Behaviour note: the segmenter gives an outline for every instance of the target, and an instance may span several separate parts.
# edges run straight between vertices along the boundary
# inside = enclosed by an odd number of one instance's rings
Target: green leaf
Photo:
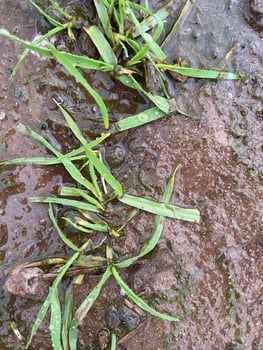
[[[29,198],[31,202],[40,203],[47,203],[60,204],[64,206],[70,206],[74,208],[98,213],[100,210],[95,206],[81,201],[63,198],[53,197],[43,196],[39,196],[37,197],[31,197]]]
[[[185,4],[180,12],[180,14],[172,27],[170,31],[163,42],[162,41],[161,47],[164,47],[171,39],[176,32],[180,24],[184,22],[188,15],[190,11],[194,4],[195,0],[187,0]]]
[[[30,50],[38,53],[43,56],[47,57],[52,58],[52,54],[50,50],[45,48],[43,48],[29,42],[23,40],[14,35],[10,34],[7,30],[3,29],[0,29],[0,35],[7,37],[7,38],[17,42],[23,46],[24,47]]]
[[[94,4],[96,8],[97,14],[99,18],[106,35],[112,44],[113,44],[113,35],[112,28],[109,15],[106,7],[101,0],[94,0]]]
[[[105,128],[108,129],[109,125],[109,118],[107,109],[105,104],[102,98],[91,86],[84,77],[75,67],[70,59],[71,58],[64,55],[63,57],[57,50],[51,46],[50,45],[50,49],[53,54],[53,55],[58,62],[75,78],[76,82],[79,82],[87,91],[90,94],[97,104],[101,112],[104,123]]]
[[[53,348],[55,350],[63,350],[62,348],[60,339],[61,335],[61,324],[62,320],[61,315],[61,310],[58,295],[58,289],[57,287],[51,295],[50,300],[51,309],[50,326],[50,329]]]
[[[146,96],[162,111],[167,114],[168,114],[176,110],[177,110],[177,106],[178,105],[174,104],[174,99],[168,99],[164,97],[156,95],[155,95],[144,90],[141,86],[132,75],[120,75],[115,77],[117,78],[117,79],[127,86],[135,89],[141,92]]]
[[[97,192],[92,183],[90,183],[86,178],[85,179],[81,173],[72,162],[58,151],[52,146],[50,144],[47,140],[40,135],[33,131],[32,129],[28,128],[21,124],[17,127],[18,132],[19,131],[25,133],[31,136],[35,139],[40,142],[48,149],[58,157],[58,158],[64,166],[67,171],[72,178],[87,189],[91,191],[95,196],[97,196]]]
[[[121,184],[117,181],[111,173],[110,171],[98,157],[91,151],[89,147],[87,147],[86,139],[85,139],[77,125],[69,114],[60,106],[59,107],[63,114],[71,129],[74,134],[79,140],[83,146],[87,155],[87,157],[89,160],[100,174],[102,178],[106,179],[105,180],[117,193],[120,197],[122,194],[122,188]],[[97,193],[97,197],[100,198],[95,186],[93,184],[93,187]]]
[[[144,244],[140,252],[137,256],[130,258],[115,265],[116,267],[125,268],[129,266],[139,259],[140,258],[146,255],[153,250],[159,241],[160,238],[163,230],[164,224],[164,217],[160,215],[156,215],[155,220],[155,230],[152,236],[149,241]],[[168,183],[166,187],[165,191],[163,195],[162,200],[164,203],[168,203],[171,197],[173,191],[174,185],[174,180],[176,172],[180,169],[182,165],[180,163],[179,165],[174,171],[171,178]]]
[[[57,231],[58,234],[61,240],[70,248],[75,251],[80,251],[80,248],[73,243],[72,243],[70,239],[69,240],[60,228],[56,220],[54,213],[53,207],[51,203],[49,205],[49,216],[51,220],[52,223]]]
[[[62,217],[63,221],[64,220],[68,223],[73,227],[76,229],[80,232],[86,233],[90,234],[88,233],[93,233],[94,231],[90,229],[86,229],[78,225],[70,219],[66,217]]]
[[[163,117],[167,116],[168,115],[157,107],[154,107],[149,109],[132,116],[123,119],[113,124],[112,124],[110,129],[111,133],[121,132],[122,131],[135,128],[154,121]]]
[[[129,8],[128,3],[126,3],[125,11],[130,18],[131,20],[134,24],[140,35],[144,40],[147,45],[149,45],[151,51],[155,56],[158,60],[163,61],[166,57],[165,53],[164,53],[159,45],[154,41],[154,37],[151,35],[145,32],[139,21],[137,19],[130,7]]]
[[[66,25],[62,25],[64,26],[59,26],[52,29],[47,33],[38,38],[39,39],[34,40],[32,44],[36,45],[39,44],[50,37],[63,30],[66,29]],[[29,49],[25,49],[21,55],[20,55],[19,59],[12,72],[11,77],[11,78],[15,76],[18,70],[20,65],[23,61],[27,55],[30,51]]]
[[[67,28],[65,24],[64,26],[54,28],[49,32],[41,37],[36,41],[32,43],[26,41],[10,33],[4,29],[0,29],[0,34],[12,40],[18,42],[22,46],[31,51],[36,52],[45,57],[56,59],[58,56],[60,61],[69,61],[73,67],[78,67],[86,69],[92,69],[104,71],[114,71],[114,66],[110,64],[97,60],[84,56],[76,55],[66,52],[62,52],[55,49],[54,47],[50,48],[44,48],[37,45],[52,35]]]
[[[74,315],[74,320],[80,322],[83,320],[98,297],[103,286],[108,279],[111,275],[111,270],[110,265],[106,270],[102,276],[101,280],[99,282],[96,286],[83,301],[76,311]]]
[[[122,188],[121,184],[119,183],[111,173],[110,171],[105,165],[94,153],[87,149],[86,148],[86,152],[89,159],[93,164],[96,169],[100,174],[103,179],[115,190],[118,195],[118,196],[122,196],[123,191]]]
[[[90,148],[88,147],[88,143],[86,139],[83,135],[78,126],[73,119],[66,110],[55,101],[58,106],[60,109],[70,128],[70,129],[80,142],[84,148],[86,153],[89,152]],[[99,188],[99,186],[96,180],[96,176],[92,165],[89,164],[90,175],[92,180],[94,190],[96,193],[96,197],[100,199],[102,198],[102,194]]]
[[[49,1],[56,11],[62,16],[69,20],[73,19],[73,17],[64,11],[55,1],[51,0],[49,0]]]
[[[141,29],[145,32],[146,32],[154,28],[158,23],[158,21],[160,21],[164,22],[167,17],[171,16],[171,8],[173,8],[174,4],[174,0],[172,0],[164,6],[159,9],[154,15],[151,14],[140,23],[141,25]],[[134,38],[138,37],[140,35],[136,27],[135,27],[132,34]]]
[[[111,346],[110,350],[116,350],[117,348],[117,337],[115,333],[112,333],[111,336]]]
[[[58,274],[51,287],[49,291],[49,293],[46,299],[42,305],[40,309],[31,331],[30,337],[27,343],[26,348],[26,350],[29,346],[41,323],[43,320],[50,306],[51,301],[53,297],[53,294],[56,292],[57,288],[63,277],[69,268],[78,257],[80,253],[81,252],[77,252],[72,255],[72,256],[62,268]],[[89,243],[90,242],[85,242],[79,250],[81,251],[85,249]]]
[[[82,197],[89,202],[102,210],[104,210],[105,209],[102,204],[93,197],[88,194],[86,190],[81,189],[73,187],[71,187],[65,186],[61,188],[60,193],[61,196],[81,197]]]
[[[145,211],[158,215],[165,216],[170,218],[182,220],[192,222],[199,222],[200,218],[200,214],[199,210],[195,209],[189,209],[165,203],[155,201],[147,199],[126,194],[124,194],[119,200],[123,203]]]
[[[70,350],[69,345],[69,331],[70,325],[72,321],[73,304],[73,300],[72,291],[74,283],[74,279],[68,287],[65,293],[64,310],[63,320],[62,329],[62,338],[63,350]]]
[[[235,80],[240,79],[243,77],[240,73],[223,72],[212,70],[197,69],[193,68],[176,66],[177,65],[157,64],[156,65],[156,66],[162,69],[173,71],[186,76],[195,78],[214,79],[225,78],[223,79]]]
[[[29,0],[30,2],[39,12],[40,13],[54,26],[56,27],[59,26],[63,25],[61,23],[50,16],[43,10],[42,10],[40,6],[37,5],[34,1],[30,0]]]
[[[93,25],[87,28],[85,27],[82,27],[89,36],[92,41],[100,54],[103,61],[114,66],[116,66],[118,62],[116,57],[109,43],[104,36],[97,26]]]
[[[89,222],[80,218],[76,217],[76,222],[77,224],[86,228],[92,229],[94,231],[104,232],[108,232],[109,229],[107,225],[95,224]]]
[[[85,317],[94,303],[98,297],[103,286],[108,279],[111,275],[111,267],[109,266],[104,273],[101,279],[97,285],[96,286],[83,301],[76,311],[73,320],[72,320],[69,334],[70,344],[70,349],[73,350],[77,350],[77,338],[78,340],[77,328]]]
[[[113,266],[112,265],[111,270],[112,274],[119,285],[131,300],[138,306],[145,311],[151,314],[152,315],[168,321],[178,321],[178,318],[167,315],[159,312],[154,309],[147,304],[137,295],[132,291],[126,283],[122,280],[115,267]]]

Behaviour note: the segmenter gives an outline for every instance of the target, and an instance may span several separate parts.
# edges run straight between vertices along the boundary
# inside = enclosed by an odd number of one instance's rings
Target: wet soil
[[[170,61],[185,58],[193,67],[237,71],[248,77],[241,81],[209,81],[189,79],[184,83],[168,79],[168,92],[177,99],[180,109],[201,117],[199,121],[178,115],[174,115],[132,131],[113,136],[105,146],[105,158],[115,175],[127,189],[132,187],[134,194],[159,200],[174,168],[181,162],[184,166],[177,174],[172,202],[183,206],[200,208],[201,224],[192,224],[167,219],[163,235],[157,248],[148,256],[129,269],[122,272],[122,276],[136,292],[159,311],[177,315],[180,320],[177,324],[162,321],[139,312],[127,305],[119,289],[111,278],[108,282],[95,305],[80,327],[80,349],[102,349],[107,342],[105,328],[114,323],[120,332],[119,349],[167,349],[172,350],[195,349],[232,349],[263,350],[263,284],[262,280],[263,224],[263,75],[262,8],[258,1],[219,0],[215,1],[201,0],[196,3],[173,39],[165,48]],[[67,149],[74,146],[76,141],[61,123],[61,117],[52,102],[54,94],[62,99],[65,107],[76,119],[89,138],[101,132],[98,122],[98,110],[89,97],[67,75],[59,66],[31,55],[26,60],[13,80],[8,79],[22,49],[1,37],[0,103],[0,160],[45,155],[46,150],[35,141],[18,133],[15,128],[20,122],[46,135],[55,146]],[[0,278],[2,287],[9,268],[15,264],[51,256],[69,255],[49,221],[45,205],[31,203],[28,197],[56,192],[61,184],[70,181],[61,167],[12,166],[0,168],[0,255],[1,259]],[[24,337],[28,336],[40,306],[39,301],[14,296],[0,288],[0,349],[24,349],[24,342],[18,339],[10,325],[14,322]],[[113,121],[142,110],[148,106],[144,98],[132,91],[123,89],[101,72],[88,75],[108,103]],[[31,41],[39,30],[39,16],[23,1],[0,2],[1,26]],[[112,244],[114,249],[120,256],[131,256],[137,253],[143,243],[153,233],[154,219],[150,214],[140,213],[127,227],[126,234]],[[52,349],[47,318],[32,343],[31,349]],[[97,282],[98,276],[87,276],[75,293],[76,303],[80,302]],[[164,2],[156,1],[151,4],[156,10]],[[68,284],[66,279],[61,287],[61,295]]]

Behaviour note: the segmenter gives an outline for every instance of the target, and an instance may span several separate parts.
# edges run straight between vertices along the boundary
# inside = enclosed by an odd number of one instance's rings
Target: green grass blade
[[[115,179],[109,170],[104,164],[87,146],[86,139],[85,139],[77,125],[69,114],[59,105],[58,105],[71,129],[71,130],[81,143],[85,149],[85,151],[89,160],[96,169],[105,180],[117,193],[120,197],[122,194],[122,187],[120,183]],[[96,194],[98,198],[101,198],[101,194],[100,192]],[[93,186],[93,187],[97,193],[97,191],[98,186]]]
[[[163,21],[163,23],[165,19],[171,15],[171,8],[173,8],[174,4],[174,0],[172,0],[164,6],[157,11],[154,15],[150,15],[141,22],[141,27],[144,32],[146,32],[152,29],[157,25],[158,21]],[[134,27],[133,36],[135,38],[140,35],[136,27],[135,29]]]
[[[95,170],[93,165],[90,161],[89,163],[89,173],[93,184],[97,191],[98,194],[99,192],[101,196],[102,196],[99,185],[97,181],[97,178]]]
[[[58,104],[58,105],[71,129],[71,130],[81,143],[83,146],[87,155],[87,157],[92,164],[99,173],[105,180],[117,193],[120,197],[122,194],[122,187],[120,183],[115,179],[109,170],[104,164],[90,149],[87,145],[86,140],[82,134],[79,128],[72,118],[67,112],[67,111]],[[100,199],[101,193],[97,194],[98,199],[99,197]],[[96,188],[93,184],[93,187],[97,193],[97,191]]]
[[[119,32],[120,34],[124,34],[124,0],[119,0],[118,3],[119,7],[118,5],[118,20]],[[115,17],[116,19],[116,16]]]
[[[157,107],[154,107],[149,109],[132,116],[123,119],[111,125],[110,131],[113,133],[131,129],[135,128],[154,121],[161,118],[166,116],[167,114],[162,111]]]
[[[17,130],[26,134],[32,137],[41,143],[55,155],[61,162],[72,178],[87,189],[91,191],[96,197],[97,195],[96,190],[92,184],[91,182],[90,182],[85,178],[83,176],[73,163],[67,158],[58,151],[52,146],[51,146],[47,140],[40,135],[33,131],[32,129],[28,128],[21,124],[17,127]]]
[[[62,9],[55,1],[51,0],[49,0],[49,1],[56,11],[62,16],[69,20],[73,19],[73,17],[71,16]]]
[[[177,105],[174,109],[173,101],[171,98],[171,100],[161,96],[155,95],[144,90],[141,86],[132,75],[120,75],[115,77],[125,85],[135,89],[141,92],[146,96],[162,111],[167,114],[172,112],[177,109]]]
[[[111,275],[111,267],[109,266],[106,270],[102,276],[101,280],[99,282],[96,286],[83,301],[76,311],[74,315],[74,320],[81,322],[85,317],[99,295],[102,288],[105,283]]]
[[[158,60],[163,61],[166,57],[165,53],[164,53],[159,45],[154,41],[153,36],[145,32],[142,27],[140,23],[137,19],[133,12],[129,6],[126,6],[125,9],[126,14],[129,16],[134,25],[138,31],[140,35],[144,40],[147,45],[149,45],[151,51],[155,56]]]
[[[238,73],[224,72],[217,71],[213,70],[195,69],[195,68],[182,67],[174,65],[160,64],[156,64],[156,66],[162,69],[173,71],[186,76],[195,78],[214,79],[218,79],[220,78],[232,80],[237,80],[242,78],[242,75]]]
[[[137,64],[141,63],[142,58],[144,58],[147,54],[149,50],[149,45],[146,45],[140,49],[125,65],[125,66],[130,67]],[[132,41],[129,41],[129,45],[131,42]],[[133,47],[135,48],[134,44]]]
[[[31,164],[40,165],[52,165],[59,164],[60,162],[58,158],[52,157],[34,157],[30,158],[18,158],[6,161],[0,162],[0,166],[5,165],[33,165]]]
[[[78,337],[77,328],[81,322],[85,317],[94,303],[98,297],[103,286],[108,279],[111,275],[111,270],[110,266],[109,266],[104,273],[101,279],[97,285],[96,286],[83,301],[79,307],[76,311],[73,319],[71,323],[69,334],[70,349],[73,350],[77,350],[77,341]]]
[[[94,25],[91,26],[87,28],[85,27],[83,28],[90,38],[96,47],[103,61],[114,66],[116,66],[118,62],[116,57],[109,43],[106,39],[105,37],[98,27]]]
[[[111,336],[111,346],[110,350],[116,350],[117,348],[117,337],[115,333],[112,333]]]
[[[68,159],[71,161],[80,160],[84,160],[87,158],[85,154],[83,154],[85,150],[82,146],[77,149],[75,149],[68,153],[64,155],[61,155],[61,158],[53,157],[49,156],[45,157],[20,158],[0,162],[0,166],[3,165],[10,165],[14,164],[23,165],[51,165],[60,164],[62,163],[62,159]],[[93,141],[88,144],[89,148],[91,148],[95,146],[105,139],[105,136],[108,137],[109,133],[108,133],[104,135],[102,140],[97,139]],[[19,131],[25,133],[25,130],[24,126],[19,125],[17,129]]]
[[[61,164],[61,160],[55,157],[51,157],[47,156],[49,157],[41,157],[23,158],[19,158],[0,162],[0,166],[5,165],[15,165],[13,164],[20,165],[47,165],[45,166],[52,165]],[[72,158],[69,154],[62,157],[64,158],[68,158],[72,161],[77,161],[81,160],[86,159],[86,155],[72,156]]]
[[[73,119],[66,110],[55,101],[58,106],[60,109],[66,121],[70,128],[70,129],[80,142],[84,148],[87,155],[89,154],[86,152],[91,152],[88,146],[87,140],[86,139],[83,135],[78,126]],[[102,198],[102,194],[99,188],[93,166],[92,162],[91,164],[89,164],[90,175],[92,180],[94,190],[96,191],[96,197],[101,199]]]
[[[78,257],[80,253],[81,252],[77,252],[72,255],[72,256],[63,267],[59,273],[58,274],[51,287],[49,291],[49,293],[45,301],[42,305],[40,309],[31,331],[30,337],[27,343],[26,348],[26,350],[29,346],[41,323],[43,320],[50,306],[51,300],[52,297],[56,290],[64,275],[67,271],[68,269]],[[90,242],[85,242],[80,249],[80,251],[84,250]]]
[[[48,58],[52,58],[57,59],[53,56],[55,51],[57,56],[62,60],[69,60],[74,67],[78,67],[86,69],[92,69],[104,71],[114,71],[114,66],[110,64],[97,60],[84,56],[75,55],[70,53],[57,51],[54,47],[53,51],[49,48],[44,48],[37,45],[44,40],[58,32],[66,29],[67,28],[66,24],[53,29],[49,32],[34,42],[32,43],[26,41],[10,33],[4,29],[0,29],[0,34],[8,38],[9,39],[17,42],[27,50],[39,53],[41,55]],[[22,59],[25,54],[23,52],[21,60]]]
[[[63,30],[66,28],[66,25],[62,26],[59,26],[52,29],[47,33],[43,35],[39,38],[34,41],[33,42],[32,44],[36,45],[42,42],[50,37]],[[19,59],[12,72],[11,77],[11,78],[15,76],[19,68],[19,67],[30,51],[29,49],[25,49],[21,55],[20,55]]]
[[[70,199],[54,197],[50,197],[40,196],[38,197],[33,197],[29,198],[31,202],[40,203],[45,203],[60,204],[64,206],[71,206],[71,207],[83,210],[91,211],[92,212],[98,213],[101,211],[95,206],[81,201]]]
[[[62,217],[63,221],[64,220],[68,223],[74,228],[78,230],[80,232],[82,232],[86,234],[89,234],[94,232],[94,230],[88,229],[86,229],[78,225],[70,219],[66,217]]]
[[[172,28],[168,34],[163,42],[162,41],[161,47],[164,47],[171,39],[176,32],[180,24],[185,21],[185,20],[194,4],[195,1],[193,0],[187,0],[180,13],[176,21],[172,27]]]
[[[104,232],[108,232],[109,230],[108,226],[104,224],[105,225],[98,224],[94,224],[80,218],[76,217],[76,222],[77,224],[86,228],[92,229],[94,231]]]
[[[10,34],[7,30],[3,29],[0,29],[0,35],[2,35],[16,42],[17,42],[24,47],[30,50],[38,53],[43,56],[50,58],[52,58],[52,54],[50,50],[45,48],[40,47],[29,42],[23,40],[14,35]]]
[[[152,17],[155,17],[156,21],[157,28],[155,32],[150,34],[152,35],[152,39],[155,43],[158,40],[163,31],[163,26],[164,28],[163,22],[161,19],[149,10],[146,8],[138,4],[134,3],[130,3],[130,7],[135,9]],[[139,31],[140,33],[140,30],[144,32],[144,33],[146,32],[143,28],[140,21],[140,26]]]
[[[145,243],[140,252],[137,256],[130,258],[115,265],[116,267],[125,268],[129,266],[139,259],[140,258],[146,255],[154,249],[158,242],[161,236],[163,230],[164,224],[164,217],[159,215],[156,215],[155,220],[155,229],[154,233],[148,242]],[[180,163],[179,165],[174,171],[170,180],[169,180],[162,198],[163,203],[168,203],[170,200],[173,191],[174,185],[174,180],[176,172],[180,169],[182,165]]]
[[[65,186],[61,188],[60,193],[61,196],[80,197],[82,197],[89,202],[102,210],[104,210],[105,209],[102,204],[93,197],[88,194],[87,191],[78,188]]]
[[[98,70],[106,72],[112,71],[114,70],[114,66],[105,62],[90,58],[86,56],[81,56],[73,54],[66,52],[61,52],[56,50],[56,54],[60,59],[61,60],[67,60],[75,67],[77,67],[85,69],[91,69]],[[53,50],[55,50],[54,47]]]
[[[53,207],[51,203],[49,205],[49,215],[50,219],[56,230],[61,240],[70,248],[75,251],[79,252],[80,250],[80,248],[73,243],[72,243],[70,239],[68,239],[60,228],[56,220],[54,213]]]
[[[91,86],[84,77],[72,63],[69,57],[65,56],[61,56],[59,52],[53,48],[51,47],[50,46],[51,52],[52,50],[53,55],[60,64],[74,77],[76,81],[80,83],[92,97],[94,99],[98,106],[101,112],[104,123],[105,128],[108,129],[109,125],[109,118],[107,109],[105,104],[102,98]]]
[[[62,333],[62,338],[63,350],[70,350],[69,345],[69,330],[72,319],[73,307],[73,300],[72,291],[74,283],[74,279],[68,287],[65,293],[64,312],[63,316]]]
[[[51,290],[50,291],[45,301],[42,305],[39,311],[36,319],[32,327],[30,336],[26,346],[26,350],[28,348],[31,342],[39,327],[41,323],[45,317],[48,310],[50,306]]]
[[[61,311],[58,294],[58,289],[57,287],[51,295],[50,301],[51,309],[50,326],[50,330],[53,348],[55,350],[63,350],[62,347],[60,337],[61,339],[61,324],[62,322]]]
[[[115,178],[111,173],[110,171],[100,159],[92,152],[88,149],[86,149],[86,152],[89,159],[93,164],[94,166],[101,176],[112,188],[118,195],[118,196],[122,196],[123,191],[122,188],[121,184]]]
[[[129,288],[129,287],[122,279],[113,265],[111,269],[112,274],[119,285],[131,300],[138,306],[145,311],[152,315],[168,321],[174,321],[174,322],[178,321],[178,318],[158,312],[147,304]]]
[[[32,5],[39,11],[39,13],[45,17],[52,25],[56,27],[56,26],[60,26],[62,25],[61,23],[50,16],[39,6],[33,1],[31,0],[29,0]]]
[[[134,207],[154,214],[176,219],[192,222],[199,222],[200,218],[200,212],[196,209],[192,209],[184,208],[177,206],[165,203],[159,202],[126,194],[124,194],[119,200],[123,203]]]
[[[100,0],[94,0],[94,4],[96,8],[96,11],[101,23],[106,35],[112,44],[113,44],[113,36],[112,27],[110,21],[109,15],[106,7],[104,3]]]

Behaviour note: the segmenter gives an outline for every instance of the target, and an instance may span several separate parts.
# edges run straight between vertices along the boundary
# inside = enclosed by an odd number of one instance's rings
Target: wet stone
[[[140,319],[139,315],[132,310],[126,306],[125,305],[119,307],[118,310],[119,317],[122,324],[128,331],[131,331],[137,327],[140,323]]]
[[[15,295],[25,298],[38,301],[42,301],[46,296],[48,292],[49,288],[49,283],[43,279],[44,272],[40,269],[35,267],[31,268],[23,268],[19,267],[11,270],[5,281],[4,285],[4,289],[8,292]]]
[[[120,320],[119,316],[118,311],[115,307],[110,307],[110,308],[106,310],[105,317],[106,327],[111,330],[113,330],[117,328],[120,324]]]

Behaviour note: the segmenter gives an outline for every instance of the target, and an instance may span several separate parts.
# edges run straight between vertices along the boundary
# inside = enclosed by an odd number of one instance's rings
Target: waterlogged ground
[[[181,109],[202,118],[197,120],[175,115],[133,131],[115,136],[105,146],[105,158],[114,173],[127,189],[132,187],[134,194],[159,200],[173,169],[181,162],[184,167],[177,173],[172,202],[182,206],[199,208],[201,212],[201,224],[192,224],[167,219],[164,232],[159,245],[152,253],[121,275],[134,290],[159,311],[178,315],[180,321],[175,324],[164,322],[133,309],[124,299],[114,280],[109,280],[96,303],[80,328],[80,349],[104,349],[107,343],[107,328],[116,321],[120,331],[119,349],[138,350],[232,349],[263,350],[263,284],[262,280],[263,226],[263,105],[262,101],[263,87],[262,5],[255,1],[216,1],[200,0],[194,4],[188,16],[166,48],[170,62],[177,59],[188,60],[192,67],[237,71],[248,76],[242,81],[197,81],[191,78],[185,83],[177,82],[168,76],[168,91],[175,97]],[[49,221],[46,205],[32,204],[29,200],[30,196],[55,193],[61,184],[70,181],[61,167],[46,168],[34,166],[12,166],[0,168],[0,256],[1,260],[0,323],[0,349],[23,349],[41,303],[9,294],[2,289],[8,269],[15,264],[51,256],[64,256],[68,254]],[[99,134],[97,109],[88,96],[57,66],[31,55],[21,67],[16,79],[9,80],[10,73],[22,49],[1,37],[0,42],[1,61],[0,76],[0,160],[46,154],[45,149],[35,141],[18,133],[15,128],[19,123],[23,123],[46,136],[55,147],[66,150],[75,145],[75,139],[61,123],[62,119],[52,101],[52,96],[58,98],[79,123],[89,138]],[[102,74],[91,74],[89,78],[107,101],[113,121],[145,109],[148,103],[134,92],[125,90]],[[1,1],[0,6],[0,25],[30,41],[43,28],[43,24],[25,1]],[[119,256],[131,256],[138,253],[140,247],[153,232],[154,222],[152,216],[141,213],[129,223],[125,235],[111,244]],[[47,350],[52,348],[46,318],[32,344],[31,349]],[[86,276],[83,284],[77,287],[75,299],[79,303],[97,282],[99,277]],[[24,338],[20,340],[12,329],[17,327]],[[116,221],[122,217],[121,208],[117,208]],[[156,1],[153,5],[156,9],[166,2]],[[76,50],[80,50],[84,39],[80,38]],[[70,281],[64,280],[61,293]],[[182,5],[179,0],[174,6]]]

